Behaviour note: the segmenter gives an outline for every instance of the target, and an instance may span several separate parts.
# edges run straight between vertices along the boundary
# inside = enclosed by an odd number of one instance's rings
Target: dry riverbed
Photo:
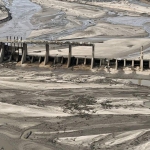
[[[32,0],[32,1],[42,6],[42,11],[40,11],[33,16],[31,22],[34,25],[36,25],[37,29],[33,30],[28,38],[41,39],[54,40],[59,39],[63,39],[84,38],[91,37],[91,39],[94,37],[98,37],[105,38],[103,37],[115,38],[124,37],[122,38],[129,37],[148,37],[150,32],[149,18],[150,10],[149,4],[138,3],[135,0],[131,1],[120,1],[106,2],[108,1],[90,3],[90,1],[81,1],[82,3],[73,2],[69,2],[56,0],[57,1],[49,0]]]
[[[150,110],[148,105],[144,104],[150,100],[150,88],[135,85],[126,80],[118,80],[105,77],[99,74],[88,71],[72,71],[67,69],[63,70],[50,70],[42,68],[36,68],[26,67],[22,69],[11,65],[11,68],[0,67],[0,72],[0,148],[5,150],[9,149],[14,150],[29,150],[34,149],[41,150],[78,150],[97,150],[99,149],[104,150],[108,149],[115,150],[125,149],[144,150],[148,150],[150,144],[149,139],[150,141]]]
[[[36,62],[32,64],[27,64],[22,68],[12,63],[6,63],[0,64],[0,150],[94,150],[149,150],[150,144],[150,87],[145,86],[150,82],[149,70],[145,70],[141,73],[137,67],[134,71],[130,68],[124,68],[124,70],[114,70],[113,68],[109,70],[104,66],[101,68],[94,68],[91,72],[88,66],[79,66],[67,69],[56,65],[49,67],[43,68]],[[130,49],[135,53],[135,48],[139,49],[142,45],[146,46],[149,40],[125,39],[121,41],[113,38],[144,37],[148,37],[150,32],[149,23],[149,17],[145,13],[149,14],[150,8],[146,5],[136,5],[136,1],[130,2],[128,1],[119,3],[100,2],[93,6],[88,2],[89,5],[50,0],[31,0],[37,4],[32,3],[28,0],[23,0],[21,4],[19,0],[12,0],[14,1],[5,0],[7,6],[11,11],[13,19],[0,29],[0,37],[11,36],[23,36],[23,38],[55,40],[58,39],[88,38],[87,40],[91,42],[99,42],[101,38],[110,38],[99,46],[105,53],[111,48],[113,51],[119,47],[121,53],[126,50]],[[140,80],[129,80],[129,78],[148,79],[143,82]],[[53,54],[61,53],[61,50],[50,52]],[[37,52],[37,46],[31,48]],[[134,84],[139,81],[142,86]],[[91,54],[91,50],[85,53]],[[96,53],[97,57],[99,52],[97,49]],[[28,53],[32,52],[29,47]],[[145,56],[149,58],[149,53]],[[68,54],[68,48],[65,53]],[[80,51],[79,55],[84,53]],[[147,52],[149,49],[143,50]],[[128,79],[120,79],[121,77]]]

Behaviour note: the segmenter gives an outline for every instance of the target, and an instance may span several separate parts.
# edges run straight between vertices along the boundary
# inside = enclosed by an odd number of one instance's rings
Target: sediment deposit
[[[51,67],[47,66],[44,68],[39,62],[35,61],[36,62],[24,64],[20,68],[20,62],[2,62],[0,65],[0,150],[96,150],[149,150],[150,144],[150,69],[141,72],[138,67],[134,69],[130,67],[126,67],[122,70],[113,68],[108,69],[105,65],[96,67],[91,71],[88,66],[81,64],[76,67],[67,68],[59,65],[52,62]],[[134,59],[139,59],[141,45],[144,46],[144,58],[150,59],[149,50],[150,52],[149,44],[150,22],[149,18],[150,12],[149,3],[143,3],[135,0],[131,1],[96,2],[84,1],[78,3],[54,0],[32,0],[32,2],[25,0],[4,0],[5,7],[10,9],[12,16],[12,20],[0,26],[0,38],[4,38],[7,36],[14,36],[37,40],[61,40],[93,42],[98,47],[95,51],[95,59],[103,56],[119,58],[124,57]],[[36,55],[40,57],[45,55],[45,46],[34,45],[32,44],[28,46],[28,55]],[[91,56],[91,48],[83,47],[74,47],[73,51],[73,55],[77,55],[80,57]],[[50,45],[50,55],[68,55],[68,47],[58,47],[51,49],[55,45]],[[4,17],[6,13],[0,10],[0,17]],[[98,42],[103,41],[103,43]]]
[[[150,125],[149,127],[150,114],[149,105],[145,105],[146,102],[150,100],[148,87],[142,87],[125,80],[119,80],[107,78],[95,73],[77,71],[73,72],[68,70],[68,73],[63,73],[58,70],[52,71],[43,69],[41,70],[33,68],[16,69],[12,69],[1,67],[0,72],[0,117],[1,115],[0,124],[1,124],[0,129],[0,148],[18,150],[23,150],[21,149],[30,150],[35,148],[38,150],[47,150],[51,149],[56,150],[64,150],[68,149],[73,150],[88,150],[109,149],[113,150],[128,149],[132,149],[139,150],[142,146],[142,150],[148,150],[150,135]]]

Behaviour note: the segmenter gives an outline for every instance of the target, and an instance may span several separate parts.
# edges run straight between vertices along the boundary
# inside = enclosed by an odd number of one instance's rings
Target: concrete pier
[[[124,67],[126,67],[126,59],[124,59]]]
[[[46,46],[46,51],[44,61],[44,65],[46,65],[48,63],[49,59],[49,44],[44,45]]]
[[[134,68],[134,60],[132,60],[132,68]]]
[[[149,70],[150,68],[150,59],[149,61]]]
[[[56,57],[54,57],[53,65],[54,64],[55,66],[56,62]]]
[[[86,56],[84,59],[84,65],[86,65]]]
[[[106,65],[106,60],[105,59],[101,59],[101,65]]]
[[[64,57],[61,57],[61,64],[65,63],[64,62]]]
[[[94,55],[95,47],[96,46],[92,45],[92,52],[91,65],[91,69],[93,69],[94,65]]]
[[[115,69],[118,70],[118,60],[116,58]]]
[[[102,65],[102,59],[100,59],[100,63],[99,67],[103,66]]]
[[[34,61],[34,56],[32,56],[31,61],[32,64]]]
[[[71,67],[70,66],[72,53],[72,45],[69,45],[69,50],[68,57],[67,68]]]
[[[2,63],[4,59],[4,43],[0,43],[0,63]]]
[[[12,60],[13,50],[12,42],[10,46],[11,52],[11,56],[10,54],[9,61],[11,61]]]
[[[107,60],[107,67],[110,67],[110,60]]]
[[[56,61],[57,63],[61,63],[61,56],[60,58],[57,54]]]
[[[42,57],[39,57],[39,63],[41,63]]]
[[[21,63],[22,64],[26,62],[27,50],[27,44],[25,43],[23,43],[23,52],[22,56]]]
[[[76,64],[77,66],[79,62],[79,58],[76,58]]]
[[[142,45],[141,50],[140,63],[140,70],[143,71],[143,47]]]
[[[61,60],[61,64],[65,63],[64,62],[64,58],[62,56]]]

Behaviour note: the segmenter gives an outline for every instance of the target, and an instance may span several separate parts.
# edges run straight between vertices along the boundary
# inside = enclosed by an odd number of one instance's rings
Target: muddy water
[[[38,5],[33,3],[28,0],[13,0],[11,4],[9,0],[3,0],[3,3],[4,1],[6,7],[9,8],[12,15],[12,20],[11,20],[5,24],[1,29],[0,27],[0,38],[3,37],[10,36],[14,36],[23,37],[23,39],[24,39],[29,36],[29,35],[34,28],[34,27],[30,22],[31,17],[42,8]]]

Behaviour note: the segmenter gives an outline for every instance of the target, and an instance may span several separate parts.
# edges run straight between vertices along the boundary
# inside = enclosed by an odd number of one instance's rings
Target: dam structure
[[[143,49],[144,49],[142,45],[140,52],[140,57],[134,59],[129,57],[119,57],[119,54],[114,57],[111,55],[113,57],[105,57],[105,51],[101,52],[102,53],[103,53],[102,57],[101,57],[94,53],[96,49],[99,48],[99,44],[104,42],[102,42],[102,41],[98,43],[84,42],[62,41],[44,41],[26,40],[18,39],[18,37],[14,37],[12,40],[12,37],[8,38],[7,36],[7,40],[1,40],[0,43],[0,63],[7,62],[15,61],[20,63],[22,65],[29,62],[30,63],[34,63],[34,61],[37,61],[45,66],[50,62],[54,64],[66,64],[67,69],[68,68],[72,66],[83,64],[88,66],[92,69],[96,66],[100,67],[104,66],[108,68],[112,68],[111,67],[116,69],[124,67],[129,67],[133,68],[138,66],[142,72],[145,69],[149,69],[150,67],[150,60],[144,58]],[[61,47],[66,48],[68,52],[67,56],[65,53],[55,55],[51,54],[51,48],[56,50],[52,50],[53,51],[57,51]],[[31,50],[33,45],[38,45],[40,48],[41,44],[44,48],[41,54],[41,51],[33,51],[31,54],[28,49],[29,47]],[[74,48],[77,48],[78,46],[80,51],[84,50],[86,52],[86,50],[89,52],[80,55],[81,56],[75,55],[73,54]],[[63,49],[60,50],[63,52]],[[128,54],[129,56],[129,51]]]

